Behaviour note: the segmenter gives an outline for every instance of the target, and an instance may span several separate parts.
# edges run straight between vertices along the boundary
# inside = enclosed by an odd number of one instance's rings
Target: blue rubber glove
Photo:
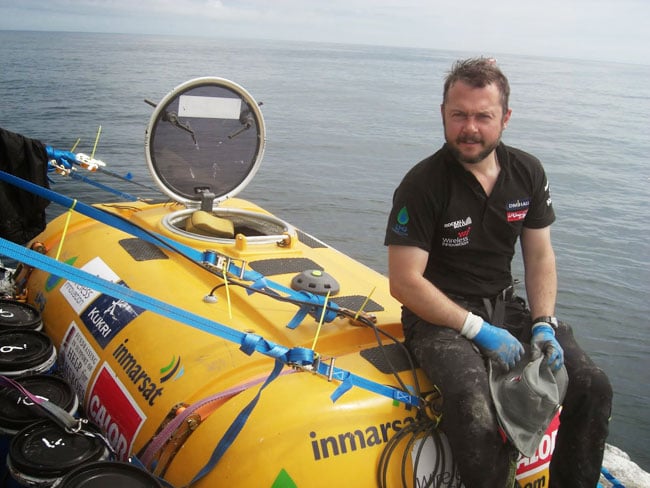
[[[52,164],[54,160],[56,164],[66,170],[70,170],[76,162],[76,156],[73,152],[56,149],[48,145],[45,148],[48,159],[48,172],[56,171],[58,168]]]
[[[556,371],[560,369],[564,363],[563,356],[563,350],[556,338],[553,328],[548,324],[540,322],[532,326],[532,334],[531,345],[533,348],[543,352],[547,359],[547,362],[552,371]]]
[[[470,339],[479,347],[486,356],[500,363],[507,369],[513,367],[521,358],[524,353],[524,349],[521,343],[511,334],[506,330],[492,325],[485,321],[480,317],[469,312],[461,331],[461,334]]]

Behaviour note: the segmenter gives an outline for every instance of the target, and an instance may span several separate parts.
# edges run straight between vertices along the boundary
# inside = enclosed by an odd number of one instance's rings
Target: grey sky
[[[0,0],[0,30],[60,30],[278,39],[420,47],[468,52],[489,55],[506,53],[603,60],[650,64],[650,33],[647,24],[650,19],[650,0],[476,0],[128,0]]]

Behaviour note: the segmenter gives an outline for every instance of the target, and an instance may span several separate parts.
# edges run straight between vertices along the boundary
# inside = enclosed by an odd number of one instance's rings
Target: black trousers
[[[514,447],[499,435],[496,413],[490,396],[486,362],[473,343],[454,330],[425,322],[410,314],[403,314],[406,344],[419,365],[431,381],[441,389],[443,399],[441,428],[447,436],[465,488],[506,488],[513,460],[519,455]],[[555,337],[564,349],[565,365],[569,378],[569,386],[563,405],[555,449],[550,468],[550,488],[595,488],[598,483],[611,411],[612,389],[607,377],[578,345],[568,324],[561,323]],[[521,298],[513,297],[506,301],[503,327],[507,329],[524,344],[530,343],[531,316]],[[458,301],[461,305],[488,319],[484,304],[480,300],[474,303]]]

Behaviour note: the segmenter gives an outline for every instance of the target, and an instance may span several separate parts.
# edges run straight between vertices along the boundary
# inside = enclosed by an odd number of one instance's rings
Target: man
[[[569,377],[569,389],[565,398],[550,474],[550,486],[570,488],[597,486],[608,427],[612,393],[607,377],[576,344],[570,327],[554,318],[557,282],[554,251],[551,244],[550,225],[555,218],[546,177],[540,162],[529,154],[501,143],[501,136],[510,119],[508,81],[492,59],[479,58],[456,62],[446,79],[441,110],[446,142],[439,151],[412,167],[395,191],[386,234],[391,294],[403,304],[402,318],[407,346],[429,379],[441,389],[443,400],[441,428],[446,432],[465,487],[511,487],[517,451],[499,435],[496,413],[490,395],[486,365],[488,359],[510,368],[521,358],[524,343],[543,351],[552,370],[558,370],[564,363]],[[521,244],[528,304],[514,294],[511,262],[518,237]]]
[[[49,187],[47,172],[52,170],[56,167],[70,169],[75,160],[75,156],[72,152],[58,150],[46,145],[38,140],[29,138],[19,134],[0,128],[0,170],[42,186]],[[50,202],[4,182],[0,182],[0,237],[20,244],[24,244],[40,233],[45,228],[46,222],[45,209]],[[54,165],[49,163],[55,161]]]

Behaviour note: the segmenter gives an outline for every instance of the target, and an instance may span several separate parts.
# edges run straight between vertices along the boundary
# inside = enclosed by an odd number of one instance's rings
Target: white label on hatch
[[[178,117],[185,117],[208,118],[223,119],[239,119],[241,111],[241,100],[237,98],[210,97],[182,95],[179,99]]]

